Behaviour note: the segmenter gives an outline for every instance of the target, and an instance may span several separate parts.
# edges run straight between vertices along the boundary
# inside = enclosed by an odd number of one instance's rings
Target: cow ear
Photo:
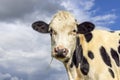
[[[83,34],[85,34],[91,32],[95,27],[95,25],[93,23],[89,22],[84,22],[82,23],[77,26],[78,30],[78,33]]]
[[[42,21],[37,21],[33,23],[32,26],[33,29],[41,33],[49,33],[48,28],[49,30],[49,25],[46,23]]]

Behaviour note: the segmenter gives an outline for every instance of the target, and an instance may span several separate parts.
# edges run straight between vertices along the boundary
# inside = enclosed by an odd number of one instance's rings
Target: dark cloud
[[[49,0],[0,0],[0,20],[3,21],[10,21],[19,20],[23,20],[28,18],[29,21],[30,17],[36,18],[35,17],[38,15],[33,15],[31,14],[37,13],[41,16],[43,16],[44,13],[45,16],[49,16],[59,10],[64,9],[60,4],[60,1],[52,0],[53,1]]]

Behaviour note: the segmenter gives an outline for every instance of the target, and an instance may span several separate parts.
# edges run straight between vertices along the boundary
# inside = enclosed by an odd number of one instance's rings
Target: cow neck
[[[71,80],[76,80],[76,78],[81,78],[81,75],[79,73],[81,72],[79,70],[81,69],[78,68],[80,63],[81,63],[83,54],[82,47],[80,44],[80,39],[78,36],[76,39],[76,48],[71,59],[66,63],[64,64],[66,68],[68,75],[70,79]]]

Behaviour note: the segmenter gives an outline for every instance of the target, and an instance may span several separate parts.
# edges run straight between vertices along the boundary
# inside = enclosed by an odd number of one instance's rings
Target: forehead
[[[60,30],[58,31],[62,30],[65,30],[70,31],[68,30],[76,29],[76,22],[74,16],[73,18],[73,14],[72,16],[69,12],[60,11],[62,12],[59,12],[55,15],[50,23],[50,28],[54,29],[55,30]]]

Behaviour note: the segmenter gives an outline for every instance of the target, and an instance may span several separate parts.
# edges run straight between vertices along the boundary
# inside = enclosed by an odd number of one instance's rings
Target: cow
[[[48,25],[46,22],[42,21],[37,21],[32,24],[32,28],[37,31],[41,33],[49,33],[51,37],[51,56],[55,58],[63,63],[66,69],[69,79],[70,80],[120,80],[120,31],[111,31],[101,30],[95,29],[95,25],[91,22],[88,21],[78,24],[77,20],[74,17],[70,12],[66,11],[60,11],[56,13],[50,23]]]

